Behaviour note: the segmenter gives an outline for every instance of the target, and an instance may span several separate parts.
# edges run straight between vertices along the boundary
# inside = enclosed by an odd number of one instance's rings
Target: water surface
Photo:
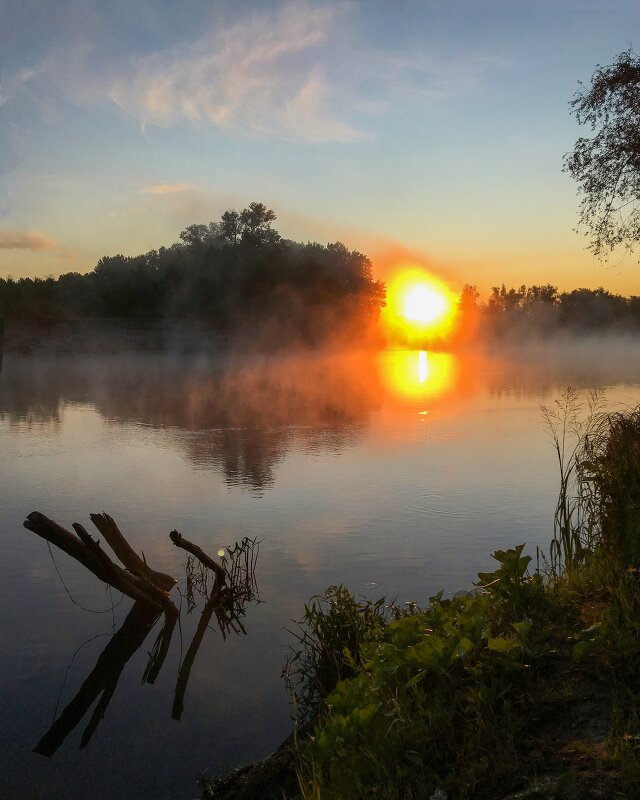
[[[612,408],[640,402],[640,371],[637,342],[630,340],[520,349],[506,354],[460,355],[398,351],[267,356],[222,356],[140,352],[93,355],[5,355],[0,386],[0,556],[3,566],[0,682],[3,740],[0,794],[8,798],[191,798],[197,795],[197,776],[204,771],[214,774],[268,755],[291,730],[288,701],[280,676],[285,648],[292,640],[286,628],[309,597],[339,582],[372,599],[383,595],[422,602],[441,588],[450,593],[470,586],[478,571],[489,567],[491,550],[526,541],[529,552],[548,547],[557,487],[554,453],[542,426],[540,403],[553,403],[567,384],[583,389],[605,386]],[[64,738],[50,758],[32,751],[78,691],[131,609],[131,601],[107,590],[94,576],[21,526],[30,511],[39,510],[68,527],[77,520],[89,527],[89,512],[107,510],[150,565],[180,579],[172,597],[183,610],[164,666],[154,685],[140,682],[161,621],[124,665],[112,697],[86,748],[79,748],[90,714]],[[196,631],[203,601],[187,614],[185,553],[172,545],[168,535],[174,527],[212,554],[246,535],[262,540],[256,570],[260,601],[247,604],[242,622],[247,633],[223,637],[215,622],[207,629],[191,670],[180,721],[171,715],[178,672]]]

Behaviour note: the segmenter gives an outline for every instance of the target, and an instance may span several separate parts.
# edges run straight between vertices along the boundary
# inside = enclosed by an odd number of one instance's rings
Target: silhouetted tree
[[[179,234],[180,238],[187,246],[196,247],[204,247],[205,245],[212,244],[221,237],[221,224],[211,222],[207,225],[203,224],[194,224],[189,226]]]
[[[242,210],[239,215],[241,226],[241,238],[243,243],[256,246],[277,244],[280,240],[280,236],[271,226],[271,222],[276,220],[276,213],[261,203],[252,202],[249,207]]]
[[[222,239],[229,244],[237,244],[240,239],[242,232],[242,226],[239,213],[235,211],[230,210],[223,213],[220,225],[220,234]]]
[[[458,307],[461,313],[464,314],[477,309],[480,296],[476,285],[466,284],[463,287],[458,300]]]
[[[582,137],[577,140],[573,150],[565,156],[564,168],[578,183],[582,199],[580,209],[579,222],[591,239],[589,247],[596,256],[603,258],[620,244],[632,251],[640,239],[640,59],[631,48],[620,54],[612,65],[604,67],[598,65],[587,88],[582,85],[569,105],[579,123],[589,125],[594,134],[591,138]]]
[[[56,280],[0,280],[0,313],[13,318],[52,319],[87,316],[136,319],[203,320],[220,330],[235,333],[244,329],[259,339],[256,323],[268,323],[276,343],[296,338],[316,342],[347,328],[350,336],[362,335],[370,329],[385,302],[385,285],[373,279],[372,264],[366,256],[338,242],[326,245],[297,243],[282,240],[272,224],[277,214],[262,203],[252,203],[241,211],[226,211],[219,222],[189,225],[179,234],[180,242],[136,256],[104,256],[88,276],[71,273]]]

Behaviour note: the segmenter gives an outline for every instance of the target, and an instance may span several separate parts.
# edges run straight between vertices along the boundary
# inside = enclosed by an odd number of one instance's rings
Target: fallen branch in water
[[[25,527],[59,548],[83,565],[97,577],[136,601],[145,602],[157,607],[164,608],[172,604],[167,592],[151,580],[150,576],[141,576],[124,569],[112,561],[107,554],[79,523],[74,523],[75,535],[41,513],[34,510],[23,523]]]
[[[183,537],[176,529],[170,532],[170,537],[174,545],[183,549],[195,556],[203,565],[213,570],[217,578],[224,581],[226,577],[226,572],[224,568],[208,555],[198,546]]]
[[[92,521],[123,565],[133,574],[146,579],[166,592],[170,591],[177,582],[172,576],[153,570],[138,555],[131,547],[121,532],[111,516],[104,512],[100,514],[89,514]]]

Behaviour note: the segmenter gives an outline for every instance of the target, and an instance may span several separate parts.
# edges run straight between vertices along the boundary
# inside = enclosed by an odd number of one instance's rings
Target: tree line
[[[221,331],[230,332],[244,326],[273,321],[307,339],[324,338],[343,328],[367,330],[375,323],[385,302],[385,285],[374,279],[370,259],[340,242],[323,245],[314,242],[303,244],[283,239],[273,226],[277,215],[263,204],[254,202],[241,211],[226,211],[218,222],[190,225],[180,233],[180,242],[135,256],[103,256],[89,274],[67,273],[56,279],[0,279],[0,315],[23,321],[89,318],[108,318],[124,320],[206,321]]]
[[[503,284],[493,287],[485,301],[481,301],[476,286],[465,285],[460,295],[459,306],[462,324],[466,322],[478,332],[500,338],[530,334],[538,335],[562,330],[571,333],[582,334],[605,331],[615,333],[640,332],[640,295],[627,297],[612,293],[601,287],[594,289],[580,288],[563,292],[551,284],[513,287],[508,288]]]

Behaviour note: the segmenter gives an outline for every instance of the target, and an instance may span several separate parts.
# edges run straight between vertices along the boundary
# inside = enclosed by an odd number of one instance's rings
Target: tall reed
[[[556,452],[560,476],[559,494],[554,516],[554,533],[550,548],[550,565],[552,573],[556,577],[564,571],[570,572],[583,563],[589,553],[593,552],[600,539],[600,522],[597,493],[594,489],[593,472],[588,457],[593,441],[605,441],[608,416],[604,411],[605,401],[605,390],[592,390],[583,398],[577,390],[570,387],[561,393],[561,397],[550,407],[542,406],[541,410],[545,427],[551,438]]]

